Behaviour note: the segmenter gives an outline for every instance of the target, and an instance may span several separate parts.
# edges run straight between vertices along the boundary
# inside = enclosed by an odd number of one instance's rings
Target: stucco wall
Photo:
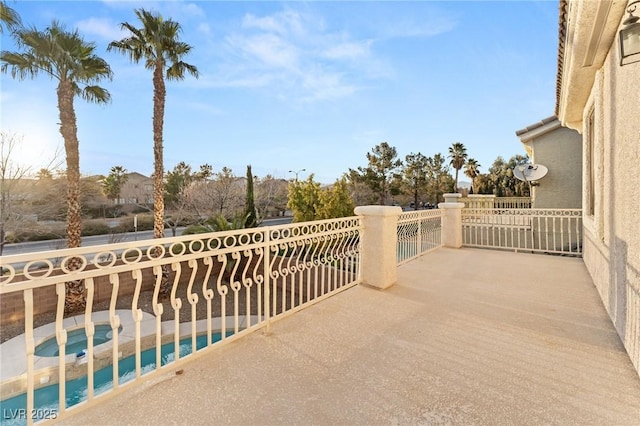
[[[640,373],[640,136],[640,63],[620,67],[616,44],[614,43],[602,67],[597,74],[583,115],[584,159],[583,179],[585,190],[583,195],[585,236],[584,261],[602,298],[604,304],[636,368]],[[592,110],[594,115],[593,148],[593,165],[589,164],[588,117]],[[591,216],[588,208],[590,196],[589,189],[590,167],[593,167],[594,185],[594,208]]]
[[[532,163],[541,164],[548,168],[548,173],[543,179],[539,180],[539,186],[533,188],[533,208],[581,208],[582,204],[582,138],[578,132],[572,129],[561,127],[535,138],[528,142],[532,149]]]

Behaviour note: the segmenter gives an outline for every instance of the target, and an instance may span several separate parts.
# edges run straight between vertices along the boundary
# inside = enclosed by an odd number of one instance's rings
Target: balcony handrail
[[[442,231],[442,211],[438,209],[420,210],[403,212],[398,219],[397,232],[398,236],[397,251],[397,259],[398,265],[408,262],[430,251],[442,246],[441,229]]]
[[[478,247],[530,252],[553,253],[577,256],[582,256],[582,209],[563,209],[523,208],[519,209],[501,208],[463,208],[462,213],[462,221],[463,245],[469,247]]]
[[[144,341],[149,345],[155,339],[156,363],[149,374],[167,370],[161,363],[160,348],[167,340],[174,343],[174,366],[186,355],[180,355],[183,339],[191,337],[191,355],[196,354],[196,335],[208,335],[204,349],[218,343],[212,340],[216,322],[223,343],[260,328],[269,327],[270,322],[360,283],[359,265],[361,217],[352,217],[119,243],[12,255],[1,257],[0,293],[3,299],[3,306],[2,323],[20,321],[24,322],[25,372],[7,380],[4,368],[12,369],[3,362],[2,398],[26,384],[26,413],[34,413],[34,390],[59,378],[59,402],[57,412],[63,416],[65,411],[65,381],[81,373],[81,368],[69,365],[70,360],[63,356],[70,325],[65,322],[67,283],[82,283],[87,305],[80,313],[85,314],[83,327],[90,347],[85,371],[90,383],[98,366],[92,346],[97,304],[108,303],[106,314],[113,336],[110,360],[113,366],[113,390],[119,386],[119,357],[123,352],[136,358],[136,380],[141,378],[140,359]],[[35,364],[35,318],[46,312],[55,313],[55,338],[61,355],[54,362]],[[123,321],[130,321],[128,336],[135,335],[130,343],[118,344],[118,335]],[[116,309],[119,299],[128,295],[132,297],[128,316],[122,317],[121,308]],[[143,319],[151,316],[147,335],[141,332]],[[142,306],[140,300],[143,293],[150,299],[150,305]],[[92,389],[87,391],[89,403],[95,400]],[[160,287],[168,291],[163,301],[160,295]]]

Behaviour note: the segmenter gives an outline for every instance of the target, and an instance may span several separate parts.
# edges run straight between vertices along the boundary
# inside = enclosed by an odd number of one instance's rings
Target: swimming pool
[[[67,342],[65,345],[65,354],[75,354],[87,348],[87,337],[84,327],[67,332]],[[55,335],[35,347],[35,355],[43,357],[55,357],[59,355],[59,347]],[[113,336],[112,327],[108,324],[95,325],[95,333],[93,337],[93,347],[97,346],[111,340]],[[122,332],[122,326],[118,329],[118,333]]]
[[[51,419],[51,413],[57,412],[59,404],[59,388],[58,383],[35,390],[34,395],[34,414],[48,415]],[[15,414],[26,412],[27,397],[25,393],[0,402],[2,414],[0,421],[0,425],[26,425],[26,419]],[[66,408],[71,407],[87,399],[87,375],[66,382]],[[113,387],[113,369],[111,365],[94,372],[94,395],[98,395],[107,391]],[[120,360],[118,364],[119,385],[134,380],[136,376],[135,367],[136,361],[135,354]],[[156,369],[156,346],[141,352],[141,374],[145,374]],[[175,360],[174,343],[170,342],[161,346],[161,366]],[[181,357],[192,354],[192,338],[188,337],[180,341],[179,351]],[[207,346],[207,334],[196,337],[196,351]],[[221,340],[221,333],[212,333],[212,343]],[[227,336],[231,335],[231,332],[227,332]]]

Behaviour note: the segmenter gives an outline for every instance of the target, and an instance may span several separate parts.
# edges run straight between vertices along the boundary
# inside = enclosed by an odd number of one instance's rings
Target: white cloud
[[[327,72],[323,70],[318,70],[318,72],[313,72],[305,74],[302,79],[303,86],[307,89],[308,93],[303,99],[306,102],[311,102],[345,97],[351,95],[356,92],[357,88],[353,85],[344,82],[341,74]]]
[[[244,70],[237,68],[238,69],[221,71],[216,74],[210,74],[202,75],[196,80],[191,78],[180,83],[189,87],[193,87],[201,89],[206,88],[241,88],[252,89],[266,87],[270,85],[278,79],[276,73],[269,73],[265,72],[257,73],[253,70]]]
[[[302,21],[304,19],[298,12],[290,10],[286,10],[270,16],[262,17],[257,17],[252,14],[245,15],[243,19],[242,26],[249,29],[256,29],[269,32],[276,33],[281,35],[300,34],[304,33],[305,26]]]
[[[363,57],[368,56],[370,52],[371,41],[363,41],[359,42],[345,42],[327,47],[323,54],[326,58],[333,59],[346,59],[351,60]]]
[[[187,103],[182,103],[183,107],[194,110],[203,112],[209,115],[213,115],[218,116],[224,115],[224,111],[216,107],[206,103],[200,102],[185,102]]]
[[[122,39],[122,38],[127,36],[128,32],[121,30],[120,24],[110,19],[104,18],[98,18],[92,17],[78,22],[76,25],[79,30],[82,34],[93,35],[109,41]]]
[[[432,17],[427,17],[424,21],[418,22],[410,18],[406,18],[395,20],[388,20],[386,25],[381,26],[381,38],[385,39],[398,38],[433,37],[450,31],[455,28],[456,23],[452,18],[437,16]]]
[[[197,17],[204,17],[205,15],[204,11],[196,4],[194,3],[188,3],[184,4],[180,3],[182,6],[182,11],[186,14]]]
[[[245,37],[241,36],[228,39],[229,43],[236,49],[248,57],[258,60],[261,64],[272,67],[293,69],[297,63],[298,55],[297,48],[292,44],[277,35],[268,33]]]
[[[356,40],[343,31],[328,31],[322,18],[288,9],[271,15],[259,16],[247,14],[243,17],[240,29],[226,37],[221,51],[225,54],[216,76],[197,83],[208,86],[225,84],[229,87],[262,87],[272,91],[273,95],[283,100],[309,102],[349,96],[356,92],[363,85],[353,81],[370,78],[369,68],[380,70],[381,66],[370,66],[375,62],[371,57],[372,40]],[[379,72],[374,78],[385,77]]]
[[[201,23],[197,26],[197,30],[202,33],[206,35],[207,35],[211,34],[211,29],[208,23]]]

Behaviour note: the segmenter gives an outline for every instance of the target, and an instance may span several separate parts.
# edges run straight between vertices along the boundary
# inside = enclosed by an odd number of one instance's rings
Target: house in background
[[[560,6],[556,114],[562,125],[577,130],[583,138],[583,212],[584,234],[583,240],[584,262],[636,370],[640,371],[640,193],[640,72],[640,62],[621,64],[619,31],[624,27],[623,21],[628,17],[626,9],[632,10],[631,1],[623,0],[582,1],[574,0],[560,0]],[[636,3],[636,16],[640,15],[640,3]],[[634,40],[640,45],[640,35]]]
[[[133,206],[149,204],[153,204],[153,179],[136,172],[127,173],[127,181],[122,186],[120,190],[120,198],[115,200],[115,204],[119,204],[125,206]]]
[[[532,163],[544,165],[548,168],[548,173],[544,178],[539,180],[532,187],[532,208],[582,208],[582,139],[579,133],[575,130],[563,127],[555,116],[544,119],[523,129],[516,131]]]

